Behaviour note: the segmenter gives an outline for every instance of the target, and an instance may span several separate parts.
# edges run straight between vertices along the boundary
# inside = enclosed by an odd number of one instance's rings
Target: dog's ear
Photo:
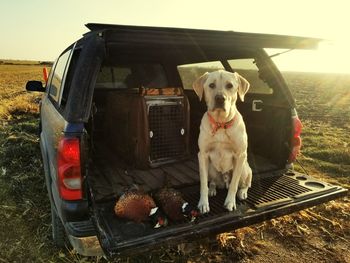
[[[195,80],[193,84],[193,88],[195,92],[199,98],[199,100],[202,100],[204,92],[204,84],[208,77],[209,73],[207,72],[205,73],[197,79]]]
[[[244,101],[244,97],[248,90],[250,86],[250,83],[244,78],[239,74],[237,72],[233,73],[235,74],[239,84],[238,90],[238,94],[242,102]]]

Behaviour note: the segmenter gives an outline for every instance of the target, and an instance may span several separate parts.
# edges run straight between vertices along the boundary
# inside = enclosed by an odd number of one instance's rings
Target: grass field
[[[40,94],[29,94],[24,91],[26,81],[31,79],[42,80],[42,67],[34,65],[0,65],[0,230],[0,262],[104,262],[102,258],[85,258],[68,249],[58,250],[53,247],[51,239],[50,208],[44,182],[38,138],[38,105]],[[232,232],[222,234],[210,240],[203,240],[193,244],[181,247],[180,251],[187,250],[186,256],[178,252],[180,247],[169,248],[138,257],[120,259],[120,262],[279,262],[350,262],[350,194],[346,197],[286,216]],[[309,174],[350,189],[350,75],[337,75],[294,73],[286,73],[285,76],[297,101],[299,115],[304,125],[302,136],[304,144],[300,161]],[[297,164],[295,169],[302,170]]]

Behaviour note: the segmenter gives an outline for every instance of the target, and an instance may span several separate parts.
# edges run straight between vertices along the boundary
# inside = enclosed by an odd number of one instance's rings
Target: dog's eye
[[[215,87],[215,83],[210,83],[209,86],[210,88],[214,89]]]
[[[230,89],[234,86],[230,83],[228,83],[226,86],[227,89]]]

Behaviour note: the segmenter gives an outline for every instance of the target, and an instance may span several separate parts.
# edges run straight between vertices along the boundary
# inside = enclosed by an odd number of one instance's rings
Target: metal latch
[[[262,108],[258,106],[260,105],[257,104],[261,104],[264,102],[261,100],[253,100],[252,103],[252,111],[254,111],[258,112],[262,111]]]

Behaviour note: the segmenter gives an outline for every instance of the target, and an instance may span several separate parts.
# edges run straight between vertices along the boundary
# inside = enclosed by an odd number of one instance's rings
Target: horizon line
[[[0,65],[27,65],[29,66],[31,65],[40,66],[40,63],[49,63],[53,64],[55,60],[44,60],[24,59],[7,59],[9,58],[4,59],[0,58],[0,62],[5,62],[4,64],[0,63]],[[348,75],[350,75],[350,72],[338,71],[324,71],[310,70],[290,69],[282,69],[281,67],[277,67],[280,72],[291,73],[313,73],[318,74],[322,73],[327,74]],[[30,62],[34,64],[17,63],[19,64],[13,63],[11,64],[11,61],[18,62]],[[33,62],[37,62],[38,63],[37,65]]]

